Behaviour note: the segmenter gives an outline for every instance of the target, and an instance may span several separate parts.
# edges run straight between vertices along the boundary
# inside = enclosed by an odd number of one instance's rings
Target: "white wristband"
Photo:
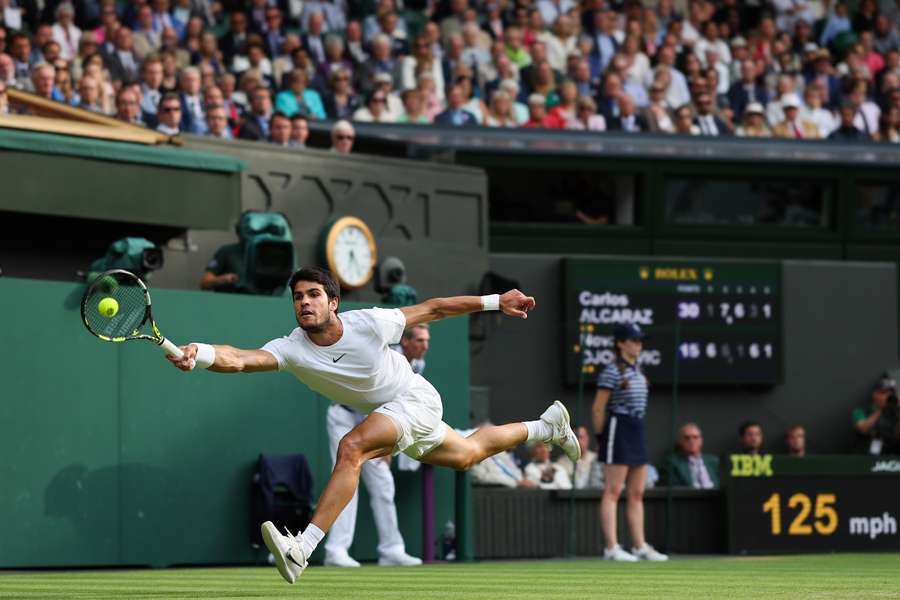
[[[496,311],[500,309],[500,294],[493,294],[491,295],[487,295],[481,296],[482,310],[485,311]]]
[[[196,366],[202,368],[206,369],[213,365],[215,361],[216,353],[214,346],[203,343],[192,342],[198,349],[195,358]]]

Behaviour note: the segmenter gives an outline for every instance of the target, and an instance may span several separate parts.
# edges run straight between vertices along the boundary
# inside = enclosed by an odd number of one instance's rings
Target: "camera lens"
[[[141,264],[144,271],[147,272],[158,270],[162,267],[164,262],[162,249],[158,248],[148,248],[143,250],[141,260]]]

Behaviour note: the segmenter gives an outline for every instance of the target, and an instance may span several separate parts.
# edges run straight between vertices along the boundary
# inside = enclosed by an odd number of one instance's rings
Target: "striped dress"
[[[618,364],[614,362],[607,365],[598,377],[598,388],[611,390],[611,395],[606,408],[607,412],[641,418],[645,416],[648,400],[648,384],[637,363],[630,365],[624,362],[624,372],[620,371]],[[627,389],[622,389],[622,382],[625,378],[628,382]]]
[[[648,383],[637,364],[631,365],[624,363],[624,370],[614,363],[607,366],[600,374],[598,380],[598,388],[610,390],[610,396],[607,405],[604,429],[598,437],[598,460],[602,463],[620,465],[644,465],[648,463],[648,458],[644,422],[648,398]],[[622,387],[623,379],[628,381],[627,389]]]

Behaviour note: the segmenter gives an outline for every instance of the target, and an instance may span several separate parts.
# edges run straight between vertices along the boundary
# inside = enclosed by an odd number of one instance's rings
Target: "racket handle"
[[[160,345],[167,354],[179,359],[183,357],[184,353],[177,346],[167,339],[163,338]]]

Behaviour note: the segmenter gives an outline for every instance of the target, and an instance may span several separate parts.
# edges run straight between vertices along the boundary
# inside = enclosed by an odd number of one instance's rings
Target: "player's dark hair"
[[[292,294],[296,283],[301,281],[317,283],[322,285],[329,299],[335,298],[340,299],[340,286],[330,271],[317,267],[304,267],[293,273],[289,281],[289,288]]]
[[[746,421],[740,425],[739,430],[739,435],[741,438],[745,434],[746,430],[750,427],[756,426],[761,428],[761,426],[758,422],[754,421]]]

